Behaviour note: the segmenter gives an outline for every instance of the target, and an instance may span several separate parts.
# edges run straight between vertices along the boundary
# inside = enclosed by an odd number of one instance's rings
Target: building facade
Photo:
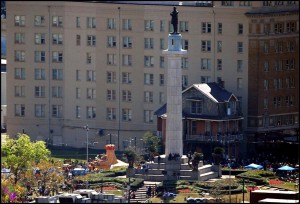
[[[242,122],[243,118],[240,105],[236,96],[224,89],[222,85],[214,82],[209,83],[194,84],[182,92],[182,109],[184,154],[187,154],[189,151],[194,152],[203,152],[205,156],[205,159],[211,159],[211,152],[215,146],[223,146],[226,151],[225,153],[228,158],[232,158],[239,159],[240,155],[239,148],[243,139]],[[158,130],[162,132],[163,141],[165,141],[166,120],[168,120],[167,109],[167,105],[164,105],[154,113],[158,116]]]
[[[112,2],[108,3],[74,2],[55,2],[7,1],[7,36],[12,36],[7,39],[7,59],[9,68],[7,72],[7,90],[13,90],[7,93],[7,122],[8,134],[12,136],[23,130],[35,140],[47,140],[54,144],[65,144],[76,147],[86,147],[82,140],[89,136],[90,143],[97,142],[96,148],[103,148],[113,134],[112,141],[121,150],[128,146],[133,137],[141,138],[146,131],[156,131],[156,119],[153,115],[154,111],[166,102],[165,94],[166,90],[166,60],[161,51],[166,49],[168,33],[172,30],[170,14],[175,3],[141,3]],[[248,44],[249,18],[244,14],[254,8],[263,6],[263,2],[249,1],[217,1],[212,4],[184,3],[179,7],[179,31],[183,37],[183,49],[189,50],[187,56],[182,59],[182,79],[184,88],[197,83],[222,82],[227,90],[234,93],[240,102],[245,118],[243,129],[247,128],[248,102]],[[88,124],[89,128],[88,132],[83,127]]]
[[[249,75],[249,81],[253,82],[248,84],[248,119],[247,130],[250,135],[255,136],[248,138],[254,140],[273,140],[282,139],[286,135],[292,136],[297,134],[297,129],[299,132],[299,19],[299,8],[294,5],[289,5],[281,6],[278,2],[274,3],[269,6],[247,12],[246,15],[249,19],[249,65],[248,69]]]

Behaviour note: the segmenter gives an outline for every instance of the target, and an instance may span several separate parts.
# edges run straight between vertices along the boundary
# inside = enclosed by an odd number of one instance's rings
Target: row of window
[[[251,127],[255,127],[256,125],[262,127],[273,127],[287,125],[291,125],[298,124],[299,121],[298,116],[299,115],[278,115],[276,116],[270,116],[266,118],[250,119],[249,122],[249,126]]]
[[[297,1],[263,1],[263,6],[275,6],[288,5],[292,5],[296,4]]]
[[[34,71],[34,79],[37,80],[46,80],[45,68],[35,68]],[[52,80],[64,80],[63,69],[59,69],[53,68],[52,71]],[[25,68],[15,68],[15,79],[25,80],[26,78]],[[86,70],[86,81],[96,81],[96,72],[92,70]],[[76,71],[76,79],[79,80],[80,80],[79,70],[78,73]]]
[[[254,18],[251,22],[249,29],[249,32],[253,34],[267,34],[265,35],[274,34],[279,34],[296,33],[298,32],[297,25],[297,21],[293,20],[295,21],[277,22],[273,22],[271,23],[265,22],[262,18],[259,22],[255,19]]]
[[[34,61],[39,63],[42,62],[46,62],[46,51],[35,51],[34,54]],[[52,54],[52,62],[61,63],[63,62],[63,52],[61,51],[53,51]],[[15,50],[15,61],[18,62],[25,62],[25,51],[21,50]]]
[[[294,58],[290,58],[290,59],[281,60],[277,59],[278,60],[272,60],[273,62],[273,70],[276,71],[291,70],[295,70],[295,60]],[[270,68],[270,63],[272,63],[268,61],[264,61],[263,68],[265,72],[268,72]]]
[[[52,16],[52,27],[63,27],[63,16]],[[212,26],[211,22],[201,22],[201,33],[212,33]],[[179,32],[189,32],[189,21],[178,21]],[[34,16],[34,26],[46,26],[45,16]],[[132,31],[132,19],[122,19],[122,30]],[[108,18],[106,23],[107,29],[112,30],[116,30],[117,26],[117,22],[115,18]],[[25,19],[26,19],[24,15],[15,15],[15,26],[25,26]],[[86,17],[86,28],[96,28],[96,17]],[[144,31],[154,31],[154,20],[144,20]],[[241,35],[244,33],[244,29],[243,24],[239,23],[237,26],[237,34]],[[166,20],[160,20],[160,32],[164,32],[166,25]],[[223,27],[221,23],[217,23],[217,33],[222,34]],[[81,29],[81,21],[80,17],[76,17],[76,27]],[[168,31],[173,33],[173,26],[171,25],[171,21],[168,21]]]
[[[272,45],[271,47],[271,43],[265,42],[264,43],[262,48],[264,53],[269,53],[273,52],[277,53],[288,52],[295,52],[296,42],[294,41],[285,41],[287,42],[279,41],[275,41],[277,42],[272,42],[273,47]]]
[[[274,108],[283,107],[289,107],[294,106],[295,96],[291,95],[286,95],[288,96],[283,97],[285,96],[277,96],[273,97],[273,106]],[[269,102],[268,98],[264,98],[263,103],[264,108],[267,109],[269,108]]]
[[[35,117],[42,117],[40,118],[46,117],[46,104],[34,104],[34,113]],[[51,106],[51,116],[54,118],[62,118],[63,116],[63,107],[64,106],[55,104]],[[15,116],[21,117],[25,117],[26,109],[26,108],[25,104],[15,104]],[[132,110],[127,108],[123,108],[122,111],[122,121],[132,121]],[[96,117],[96,108],[92,106],[87,106],[86,109],[86,118],[89,119],[95,119]],[[116,120],[116,108],[107,108],[106,111],[106,119],[109,120]],[[144,110],[144,122],[147,123],[153,123],[153,110]],[[81,118],[81,106],[76,106],[76,118]]]
[[[280,78],[277,78],[273,79],[273,88],[276,90],[286,88],[295,88],[295,78],[293,77],[287,77],[285,81],[285,88],[284,85],[284,80]],[[270,85],[269,80],[265,79],[263,82],[264,90],[267,91],[269,90]]]

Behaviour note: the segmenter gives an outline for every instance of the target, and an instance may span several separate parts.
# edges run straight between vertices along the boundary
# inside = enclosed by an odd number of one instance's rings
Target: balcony
[[[228,142],[241,141],[243,140],[243,134],[231,134],[227,135],[209,135],[211,136],[205,135],[187,135],[186,137],[186,141],[190,141],[207,142],[219,142],[223,143],[228,141]]]

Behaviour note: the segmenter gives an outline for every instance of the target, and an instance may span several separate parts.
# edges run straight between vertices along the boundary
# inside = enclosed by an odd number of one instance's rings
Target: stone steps
[[[156,185],[154,184],[149,184],[145,185],[141,187],[138,189],[137,190],[135,193],[136,197],[135,195],[135,199],[130,199],[130,203],[144,203],[149,199],[146,194],[147,192],[148,187],[150,186],[152,187]]]

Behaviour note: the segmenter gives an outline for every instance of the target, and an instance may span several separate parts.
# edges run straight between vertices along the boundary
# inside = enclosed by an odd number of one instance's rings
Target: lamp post
[[[86,145],[87,150],[87,154],[86,152],[87,156],[87,164],[88,162],[88,137],[89,135],[88,134],[89,128],[87,124],[86,126],[84,126],[85,131],[86,129],[86,141],[87,147]]]

